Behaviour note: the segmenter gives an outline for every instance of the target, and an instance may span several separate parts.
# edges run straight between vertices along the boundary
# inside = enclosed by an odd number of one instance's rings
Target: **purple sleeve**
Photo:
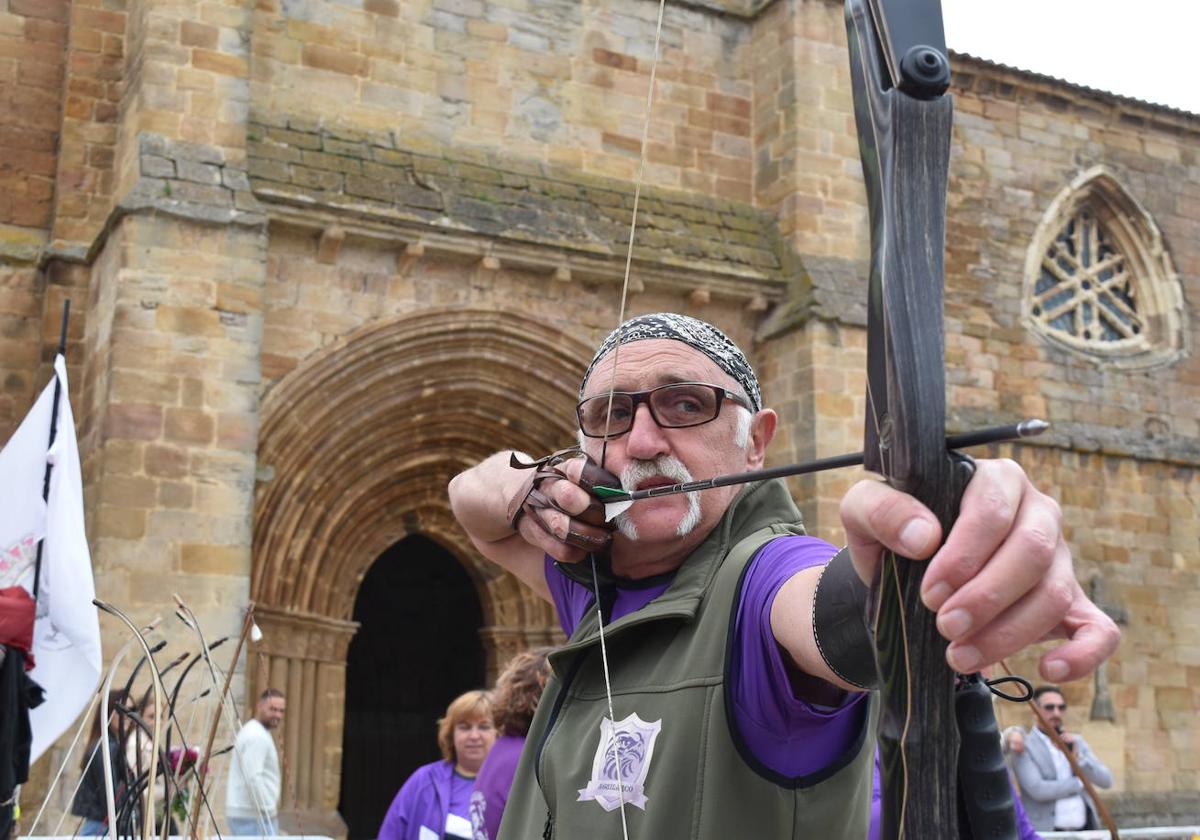
[[[479,771],[471,797],[471,820],[476,840],[494,840],[498,835],[500,823],[525,741],[525,737],[506,735],[498,738]]]
[[[439,801],[438,785],[444,782],[447,786],[454,766],[447,761],[437,761],[420,767],[405,781],[390,806],[380,828],[377,840],[414,840],[421,825],[441,830],[445,822],[444,804]],[[448,786],[445,793],[449,793]]]
[[[378,834],[378,840],[404,840],[408,832],[408,828],[412,819],[410,813],[417,790],[423,779],[425,768],[421,767],[408,778],[397,793],[388,809]]]
[[[831,545],[812,537],[794,536],[775,539],[761,549],[747,570],[736,615],[730,677],[733,682],[734,717],[738,730],[755,757],[773,771],[792,778],[823,770],[853,748],[865,724],[866,694],[848,693],[839,708],[818,707],[795,696],[784,653],[775,641],[769,617],[775,596],[785,582],[800,571],[826,563],[837,550]]]
[[[1025,810],[1019,794],[1013,785],[1013,795],[1018,827],[1019,836],[1020,840],[1042,840],[1041,835],[1039,835],[1031,823]],[[1010,786],[1012,786],[1012,780],[1010,776]]]
[[[544,575],[564,633],[569,638],[575,630],[592,599],[591,593],[584,587],[559,572],[550,556],[546,555],[544,559]]]

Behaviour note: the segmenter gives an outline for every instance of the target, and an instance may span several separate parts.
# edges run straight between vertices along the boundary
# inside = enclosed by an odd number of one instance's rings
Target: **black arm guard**
[[[869,689],[876,687],[878,680],[873,641],[865,619],[868,588],[859,578],[854,568],[847,548],[842,548],[825,566],[814,593],[813,614],[813,631],[818,650],[827,666],[843,680],[860,688]]]

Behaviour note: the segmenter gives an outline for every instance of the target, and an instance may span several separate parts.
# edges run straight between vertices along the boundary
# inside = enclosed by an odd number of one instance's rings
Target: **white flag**
[[[56,437],[53,447],[48,448],[55,383],[51,381],[0,454],[0,587],[19,583],[32,593],[37,541],[44,540],[33,648],[36,665],[29,675],[46,690],[46,701],[29,713],[32,729],[31,762],[36,760],[79,715],[98,685],[101,667],[101,646],[91,562],[84,526],[81,473],[73,415],[69,401],[65,361],[59,354],[54,367],[61,386]],[[42,500],[46,463],[52,464],[48,500]]]

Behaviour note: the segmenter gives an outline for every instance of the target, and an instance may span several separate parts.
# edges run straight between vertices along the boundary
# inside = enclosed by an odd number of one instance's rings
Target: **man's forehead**
[[[590,396],[608,391],[611,386],[618,390],[639,390],[675,382],[702,381],[738,389],[738,382],[726,373],[707,355],[683,342],[670,339],[647,339],[614,348],[601,357],[592,370],[584,387],[585,394]],[[615,377],[612,372],[614,363],[618,366]]]

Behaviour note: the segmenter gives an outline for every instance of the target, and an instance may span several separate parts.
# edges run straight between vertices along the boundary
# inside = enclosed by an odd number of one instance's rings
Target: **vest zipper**
[[[553,705],[552,709],[537,745],[535,756],[535,780],[543,794],[543,798],[547,803],[547,816],[546,829],[552,835],[542,835],[548,840],[552,836],[553,822],[552,809],[543,784],[542,764],[544,749],[553,730],[566,699],[568,689],[577,675],[582,665],[588,651],[586,649],[579,652],[573,659],[570,667],[565,675]]]

